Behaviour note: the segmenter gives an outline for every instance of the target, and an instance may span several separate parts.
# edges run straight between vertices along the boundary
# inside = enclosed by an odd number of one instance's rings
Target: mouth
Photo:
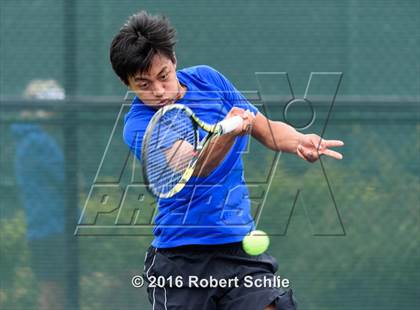
[[[167,105],[171,103],[171,100],[170,99],[167,99],[159,101],[156,105],[160,107]]]

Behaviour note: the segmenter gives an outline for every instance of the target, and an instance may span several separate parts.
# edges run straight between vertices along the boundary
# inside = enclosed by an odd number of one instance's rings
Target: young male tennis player
[[[254,227],[240,153],[245,149],[249,134],[271,150],[293,153],[309,162],[314,162],[323,154],[341,160],[341,154],[327,148],[344,145],[340,140],[323,140],[315,134],[303,135],[285,123],[269,120],[263,115],[239,93],[228,79],[210,66],[197,66],[176,71],[175,42],[175,30],[164,17],[150,15],[143,11],[130,17],[114,38],[110,50],[110,59],[115,73],[137,96],[125,118],[124,139],[134,154],[141,160],[142,140],[149,122],[158,109],[166,105],[177,103],[186,105],[202,120],[210,124],[238,115],[243,118],[242,124],[232,132],[216,138],[217,147],[213,148],[198,175],[193,179],[194,187],[186,187],[171,198],[159,199],[154,231],[155,237],[145,257],[145,277],[149,284],[147,291],[154,309],[239,309],[243,310],[272,309],[290,310],[298,308],[292,292],[274,285],[274,275],[278,267],[275,258],[266,253],[256,256],[250,256],[243,251],[241,241]],[[245,279],[253,279],[245,283]]]

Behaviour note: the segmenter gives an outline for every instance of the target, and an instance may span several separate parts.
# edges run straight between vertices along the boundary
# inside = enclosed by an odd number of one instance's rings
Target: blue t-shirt
[[[63,152],[54,138],[40,128],[40,126],[35,124],[16,123],[11,125],[10,129],[16,141],[16,152],[14,165],[16,176],[16,180],[26,213],[27,229],[27,238],[31,240],[45,238],[55,234],[59,234],[64,233],[65,177]]]
[[[158,200],[158,213],[155,219],[154,238],[152,245],[158,248],[166,248],[192,244],[220,244],[241,241],[246,234],[254,228],[254,223],[250,210],[250,203],[248,190],[244,179],[241,155],[246,149],[249,136],[238,136],[230,150],[218,167],[206,177],[192,177],[181,191],[171,198]],[[257,109],[244,98],[224,76],[209,66],[196,66],[177,71],[177,77],[181,84],[188,87],[184,97],[176,102],[187,106],[203,121],[212,124],[222,120],[233,107],[239,107],[257,114]],[[128,145],[133,153],[141,160],[141,150],[142,140],[148,124],[156,110],[147,106],[136,97],[133,102],[130,110],[125,117],[124,140]]]

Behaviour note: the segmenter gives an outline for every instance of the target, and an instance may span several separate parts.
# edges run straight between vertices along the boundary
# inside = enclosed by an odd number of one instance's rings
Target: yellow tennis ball
[[[255,230],[250,233],[244,237],[242,241],[242,245],[244,250],[247,254],[255,256],[264,253],[268,248],[270,243],[269,238],[266,233],[260,230]]]

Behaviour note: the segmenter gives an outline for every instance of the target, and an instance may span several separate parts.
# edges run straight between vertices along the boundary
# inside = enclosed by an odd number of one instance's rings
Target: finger
[[[249,112],[250,117],[253,123],[256,119],[256,116],[253,112]]]
[[[247,120],[250,120],[250,117],[249,110],[247,110],[244,112],[244,116],[245,116]]]
[[[228,115],[231,116],[239,116],[243,117],[243,116],[245,112],[243,109],[237,107],[233,107],[229,112]]]
[[[252,123],[249,119],[245,119],[247,120],[244,120],[242,127],[242,134],[247,134],[251,132],[252,128]]]
[[[231,107],[233,108],[229,111],[232,112],[236,112],[237,111],[244,112],[245,110],[241,108],[237,107]]]
[[[304,160],[307,161],[307,160],[304,156],[301,150],[301,149],[300,145],[297,149],[297,155]]]
[[[252,126],[255,120],[252,116],[252,114],[247,110],[242,117],[244,121],[243,124],[243,128],[246,128],[246,131],[249,132],[250,130],[250,126]]]
[[[252,117],[252,115],[249,115],[248,119],[247,119],[251,126],[255,123],[255,119],[256,118]]]
[[[322,143],[322,145],[325,145],[325,147],[336,147],[343,146],[344,144],[344,142],[340,140],[323,140]]]
[[[251,121],[256,117],[248,110],[246,110],[245,113],[247,116],[247,118]]]
[[[248,109],[247,108],[246,112],[250,117],[251,118],[255,118],[256,116],[253,112]]]
[[[300,153],[302,158],[311,163],[316,161],[319,157],[320,156],[316,153],[310,150],[308,150],[301,145],[299,145],[297,151]]]
[[[307,154],[306,152],[306,157],[308,160],[308,161],[312,162],[316,161],[319,157],[319,155],[317,153],[310,151]]]
[[[252,130],[252,125],[250,124],[248,124],[245,131],[247,133],[245,134],[250,134]]]
[[[324,155],[326,155],[334,158],[340,160],[344,157],[343,156],[341,153],[331,150],[327,149],[325,150],[323,150],[322,153]]]

